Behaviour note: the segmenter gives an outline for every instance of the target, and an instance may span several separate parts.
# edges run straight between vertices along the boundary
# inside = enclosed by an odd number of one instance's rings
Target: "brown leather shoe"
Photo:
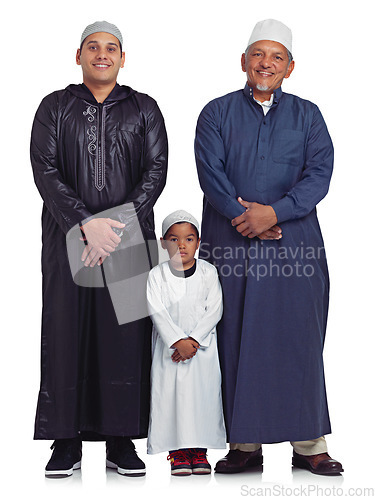
[[[220,473],[236,473],[244,471],[252,467],[262,465],[263,461],[262,448],[261,448],[253,452],[246,452],[238,450],[230,450],[228,454],[223,458],[218,461],[215,468],[215,472]]]
[[[292,465],[298,468],[306,469],[315,474],[324,475],[338,475],[344,471],[341,463],[333,459],[326,453],[322,453],[314,455],[308,456],[300,455],[294,451],[293,454]]]

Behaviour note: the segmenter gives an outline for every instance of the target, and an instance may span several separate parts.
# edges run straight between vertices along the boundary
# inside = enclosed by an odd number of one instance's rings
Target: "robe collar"
[[[108,95],[103,104],[107,104],[109,102],[119,101],[127,98],[135,93],[135,92],[132,88],[116,83],[110,94]],[[66,91],[67,90],[77,97],[85,100],[94,104],[98,104],[96,100],[91,92],[86,85],[82,83],[78,85],[73,84],[66,87]]]
[[[168,262],[169,268],[171,272],[174,276],[184,278],[188,278],[192,276],[195,273],[197,266],[196,258],[195,260],[194,265],[190,268],[184,271],[182,269],[181,271],[174,269],[169,260]]]
[[[255,100],[253,96],[253,89],[246,82],[243,92],[245,95],[254,105],[259,106],[259,105]],[[273,103],[271,107],[271,108],[275,107],[278,103],[283,93],[281,87],[279,87],[274,91],[273,96]]]

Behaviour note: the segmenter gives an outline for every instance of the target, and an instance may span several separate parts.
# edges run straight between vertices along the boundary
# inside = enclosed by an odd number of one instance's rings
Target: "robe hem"
[[[188,444],[182,444],[178,446],[172,445],[168,447],[163,447],[162,449],[152,450],[147,449],[147,453],[148,455],[152,455],[161,453],[165,452],[169,452],[169,450],[175,450],[189,448],[197,448],[218,449],[225,449],[227,448],[226,443],[223,443],[223,445],[215,445],[215,446],[208,444],[202,443],[204,444],[201,443],[193,445],[192,444],[186,445]]]
[[[279,433],[275,432],[271,433],[255,434],[249,434],[248,430],[243,433],[232,433],[227,439],[227,443],[255,443],[270,444],[282,442],[301,441],[305,441],[319,438],[319,437],[331,434],[331,427],[330,425],[322,427],[319,431],[303,432],[293,432],[291,431]]]
[[[79,430],[60,430],[55,432],[51,431],[45,432],[35,432],[34,435],[33,440],[49,440],[62,439],[73,438],[77,437],[81,433],[93,433],[102,436],[104,441],[106,436],[117,436],[128,437],[131,439],[142,439],[147,438],[148,434],[147,432],[137,433],[130,433],[130,432],[118,429],[119,430],[98,429],[91,427],[83,428]],[[83,441],[89,441],[92,439],[86,439],[83,437]]]

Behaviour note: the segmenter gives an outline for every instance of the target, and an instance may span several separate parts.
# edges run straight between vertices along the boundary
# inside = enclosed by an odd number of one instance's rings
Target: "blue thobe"
[[[276,89],[272,106],[265,117],[261,106],[254,100],[251,89],[247,84],[244,89],[211,101],[200,114],[196,131],[195,150],[199,179],[204,195],[200,257],[206,259],[217,266],[223,287],[224,315],[218,326],[218,344],[223,380],[224,410],[228,441],[240,443],[265,443],[310,440],[331,432],[326,395],[322,354],[326,328],[329,293],[329,279],[323,241],[316,213],[316,204],[327,194],[333,166],[333,146],[321,113],[315,104]],[[236,199],[240,196],[247,201],[273,206],[281,229],[282,239],[269,241],[244,237],[231,225],[231,220],[245,211]]]

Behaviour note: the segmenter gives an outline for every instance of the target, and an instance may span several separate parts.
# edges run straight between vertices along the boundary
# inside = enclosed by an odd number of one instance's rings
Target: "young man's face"
[[[190,268],[194,265],[195,259],[194,260],[195,253],[199,246],[200,239],[198,238],[196,229],[189,223],[186,222],[172,225],[165,235],[161,240],[163,249],[167,249],[173,268],[186,270]]]
[[[119,40],[111,34],[103,32],[99,32],[88,36],[83,43],[82,50],[77,49],[76,61],[78,65],[81,65],[83,73],[83,80],[86,85],[115,84],[119,70],[124,66],[125,58],[125,53],[121,52]]]

